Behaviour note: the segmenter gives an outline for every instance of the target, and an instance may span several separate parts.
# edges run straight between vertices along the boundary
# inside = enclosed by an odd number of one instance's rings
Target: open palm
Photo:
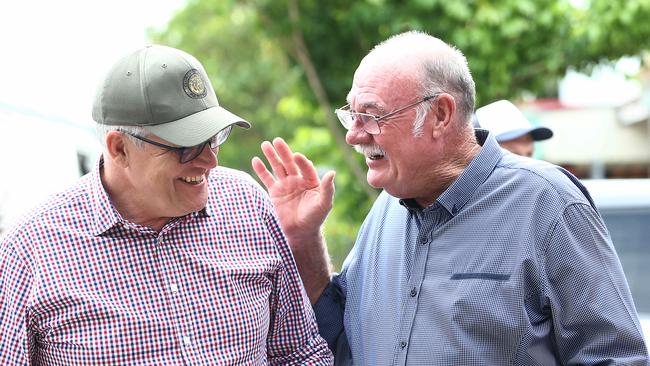
[[[277,213],[282,228],[288,238],[308,237],[319,231],[321,226],[331,209],[334,190],[333,180],[335,173],[331,171],[325,174],[321,180],[318,176],[315,167],[305,156],[299,153],[293,153],[284,140],[277,138],[272,143],[266,142],[262,143],[262,150],[271,167],[272,174],[258,157],[253,158],[252,165],[254,170],[268,191]]]

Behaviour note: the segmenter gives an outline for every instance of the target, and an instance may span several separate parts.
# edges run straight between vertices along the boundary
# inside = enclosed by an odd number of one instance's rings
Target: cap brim
[[[534,141],[546,140],[553,136],[553,132],[549,128],[543,127],[537,127],[535,128],[531,128],[519,129],[500,134],[496,136],[497,141],[500,142],[512,140],[520,137],[528,133],[530,133]]]
[[[193,146],[201,143],[209,139],[225,127],[235,124],[243,128],[250,128],[251,126],[249,122],[219,106],[215,106],[193,114],[173,122],[150,126],[142,126],[149,132],[173,144],[181,146]]]
[[[530,131],[531,134],[533,138],[533,140],[537,141],[544,140],[551,138],[553,136],[553,132],[549,128],[543,127],[537,127]]]

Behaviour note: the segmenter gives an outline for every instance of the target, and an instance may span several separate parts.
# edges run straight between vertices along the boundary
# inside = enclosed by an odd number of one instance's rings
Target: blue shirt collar
[[[456,180],[438,198],[435,203],[425,209],[426,210],[432,209],[438,205],[443,207],[453,216],[457,215],[459,211],[463,208],[481,184],[487,180],[493,170],[504,154],[497,142],[494,135],[483,129],[475,129],[475,134],[478,142],[482,147],[479,153],[470,163]],[[410,209],[419,208],[413,199],[402,199],[399,203]]]

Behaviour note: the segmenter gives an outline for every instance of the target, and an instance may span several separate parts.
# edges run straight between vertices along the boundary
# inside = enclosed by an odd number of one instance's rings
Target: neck
[[[437,199],[461,174],[479,152],[481,147],[477,142],[472,128],[468,128],[461,131],[457,131],[447,136],[441,153],[442,159],[437,165],[436,169],[432,173],[431,177],[429,181],[432,182],[429,192],[424,198],[416,198],[415,201],[422,207],[427,207],[434,203]]]
[[[115,166],[109,159],[104,159],[104,164],[100,171],[100,175],[102,183],[113,205],[118,213],[127,221],[146,227],[148,227],[158,232],[170,221],[170,218],[164,217],[153,217],[147,214],[146,207],[146,202],[140,202],[134,186],[129,183],[128,177],[125,176],[120,168]]]

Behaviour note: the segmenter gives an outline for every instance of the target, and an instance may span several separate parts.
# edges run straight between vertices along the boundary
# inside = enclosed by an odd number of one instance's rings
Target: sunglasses
[[[137,139],[155,146],[160,147],[168,151],[172,151],[178,154],[180,163],[182,164],[190,162],[199,156],[207,145],[214,153],[218,147],[225,142],[234,126],[230,125],[220,131],[205,142],[189,147],[177,147],[164,144],[139,136],[125,132],[123,132]]]

